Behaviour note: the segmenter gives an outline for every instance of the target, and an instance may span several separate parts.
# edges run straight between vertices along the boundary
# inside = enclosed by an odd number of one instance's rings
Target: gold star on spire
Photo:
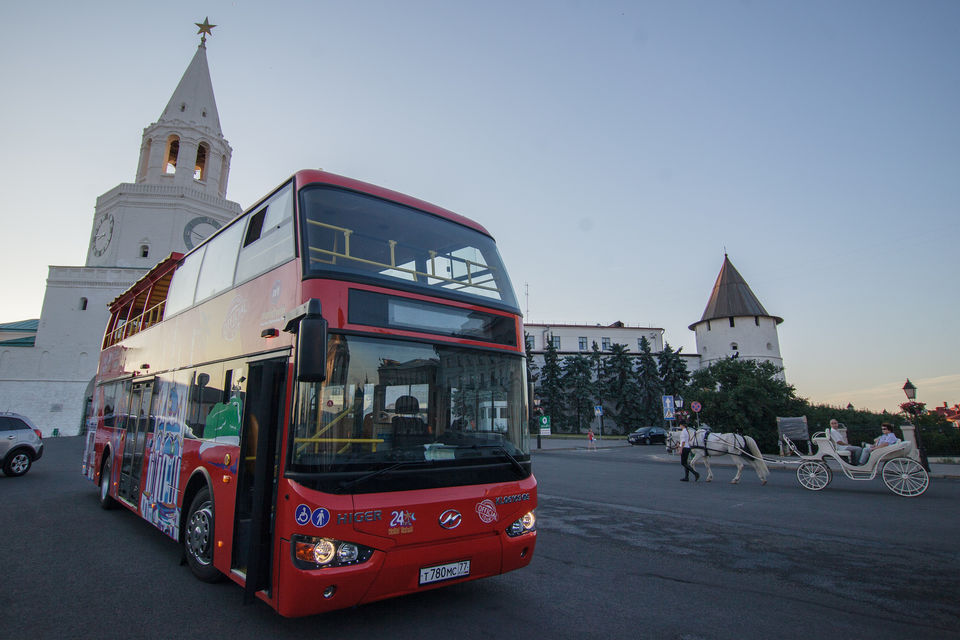
[[[201,44],[205,44],[206,39],[206,35],[212,35],[212,29],[218,25],[211,25],[208,19],[206,16],[203,23],[195,23],[195,25],[199,27],[198,34],[203,34],[201,38]]]

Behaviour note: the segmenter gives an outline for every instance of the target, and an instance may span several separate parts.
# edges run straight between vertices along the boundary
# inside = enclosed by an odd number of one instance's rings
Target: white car
[[[7,412],[0,412],[0,457],[4,474],[8,476],[20,476],[25,474],[36,460],[41,458],[43,451],[43,445],[41,433],[27,417],[18,414]]]

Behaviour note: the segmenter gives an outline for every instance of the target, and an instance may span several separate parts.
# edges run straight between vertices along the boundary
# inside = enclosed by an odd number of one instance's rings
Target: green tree
[[[637,387],[636,403],[637,423],[640,426],[657,425],[662,421],[661,398],[663,391],[658,371],[657,363],[652,354],[649,342],[642,336],[640,344],[640,353],[634,373]]]
[[[614,408],[613,416],[621,432],[625,432],[637,419],[636,401],[638,394],[638,388],[633,369],[633,360],[626,345],[615,343],[611,347],[602,369],[602,376],[600,383],[603,387],[603,395]]]
[[[589,357],[582,355],[575,355],[563,358],[563,368],[562,381],[566,394],[566,405],[574,421],[574,430],[579,434],[590,422],[593,415],[593,398],[595,394],[595,385],[593,379],[593,367]]]
[[[680,356],[680,350],[674,351],[666,342],[664,348],[659,357],[659,373],[664,395],[681,396],[691,378],[684,359]]]
[[[526,362],[527,390],[534,390],[536,387],[536,383],[539,378],[539,368],[536,364],[533,353],[533,340],[529,333],[524,332]],[[532,410],[530,411],[528,428],[529,427],[531,433],[536,433],[535,430],[539,428],[537,417]],[[531,397],[528,401],[532,404],[534,399]]]
[[[596,341],[593,341],[591,347],[591,353],[589,357],[592,364],[595,383],[594,385],[595,393],[595,406],[604,406],[604,391],[602,383],[603,375],[604,356]],[[605,423],[603,414],[600,415],[600,430],[601,436],[605,431]]]
[[[772,451],[777,448],[776,416],[803,416],[808,403],[796,397],[794,387],[785,382],[781,376],[782,369],[768,362],[758,362],[746,359],[728,358],[716,362],[693,373],[686,398],[688,402],[698,400],[704,406],[700,415],[702,421],[710,424],[714,430],[724,432],[741,430],[755,439],[762,450]]]
[[[551,427],[556,426],[557,431],[561,431],[565,422],[563,418],[564,412],[564,399],[562,375],[562,371],[557,352],[552,340],[548,340],[544,354],[544,364],[540,371],[540,392],[541,404],[544,414],[551,417]]]

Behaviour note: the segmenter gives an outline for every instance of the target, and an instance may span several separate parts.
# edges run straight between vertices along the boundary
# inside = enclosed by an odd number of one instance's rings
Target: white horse
[[[696,463],[702,460],[707,473],[706,481],[710,482],[713,478],[710,462],[711,458],[725,457],[733,462],[737,468],[737,472],[731,483],[739,483],[745,464],[750,464],[756,472],[762,485],[766,485],[769,471],[755,440],[749,436],[732,433],[716,433],[710,432],[705,429],[698,429],[691,435],[691,444],[692,454],[689,461],[691,468],[695,468]],[[671,432],[667,439],[674,449],[679,445],[679,440],[676,432]]]

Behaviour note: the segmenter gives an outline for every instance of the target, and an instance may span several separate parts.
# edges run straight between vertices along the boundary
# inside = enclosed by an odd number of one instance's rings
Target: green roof
[[[39,319],[31,319],[14,322],[6,323],[0,323],[0,331],[31,331],[36,332],[39,324]]]
[[[35,346],[35,336],[28,337],[24,337],[8,340],[0,341],[0,347],[31,347]]]

